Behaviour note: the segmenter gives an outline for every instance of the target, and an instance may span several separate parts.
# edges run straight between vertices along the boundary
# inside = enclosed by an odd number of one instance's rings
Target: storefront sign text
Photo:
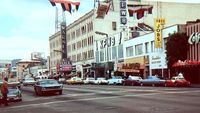
[[[189,36],[188,43],[192,45],[192,44],[196,43],[196,44],[200,42],[200,32],[195,32],[197,33],[193,33],[190,37]]]

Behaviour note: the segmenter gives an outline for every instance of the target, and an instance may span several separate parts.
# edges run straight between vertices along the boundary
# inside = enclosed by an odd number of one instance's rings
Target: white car
[[[122,82],[123,80],[121,76],[112,76],[109,80],[108,78],[108,83],[109,85],[113,85],[122,84]]]
[[[24,78],[22,82],[23,86],[32,85],[32,86],[37,82],[33,79],[35,78],[28,77],[30,78]]]
[[[107,82],[106,78],[100,77],[95,80],[95,84],[99,85],[102,84],[108,84],[108,80]]]
[[[95,78],[91,77],[86,78],[84,81],[83,79],[84,84],[94,84],[95,82]]]

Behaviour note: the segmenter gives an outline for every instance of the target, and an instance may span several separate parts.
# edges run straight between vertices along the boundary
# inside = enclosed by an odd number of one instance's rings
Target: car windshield
[[[44,80],[39,82],[41,83],[39,84],[57,84],[59,83],[55,80]]]
[[[14,93],[18,90],[17,89],[16,87],[8,87],[9,93]]]

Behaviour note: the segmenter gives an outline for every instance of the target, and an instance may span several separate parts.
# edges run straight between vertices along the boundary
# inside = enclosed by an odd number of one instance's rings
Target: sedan
[[[94,84],[95,82],[95,78],[91,77],[87,77],[84,81],[83,79],[84,84]]]
[[[107,80],[109,85],[113,85],[122,84],[123,79],[122,78],[121,76],[111,76],[111,78]]]
[[[148,76],[147,79],[144,79],[139,82],[141,82],[141,86],[146,85],[148,85],[157,86],[155,85],[160,86],[165,86],[166,82],[166,80],[158,78],[157,76]]]
[[[33,79],[35,78],[28,77],[30,78],[24,78],[22,82],[23,86],[27,86],[30,85],[32,86],[37,82]]]
[[[58,92],[61,96],[63,88],[63,84],[59,84],[55,79],[40,79],[42,80],[38,80],[34,86],[35,94],[38,95],[49,94],[50,92],[54,93]]]
[[[136,85],[140,85],[142,83],[140,81],[143,79],[139,76],[129,76],[128,78],[123,80],[122,83],[124,85],[132,86]]]
[[[190,84],[191,83],[184,78],[185,77],[176,76],[174,78],[173,76],[171,80],[174,84],[174,86],[181,86],[188,87]]]
[[[106,84],[107,86],[108,82],[106,79],[107,78],[100,77],[95,80],[95,84],[99,85],[102,84]]]
[[[7,98],[8,102],[17,102],[22,101],[22,94],[20,90],[17,86],[9,86],[8,88],[9,94],[8,92]],[[0,99],[2,99],[2,96],[0,92]]]
[[[71,84],[83,84],[84,83],[82,79],[79,77],[73,77],[71,78],[67,80],[66,79],[66,83],[70,85]]]

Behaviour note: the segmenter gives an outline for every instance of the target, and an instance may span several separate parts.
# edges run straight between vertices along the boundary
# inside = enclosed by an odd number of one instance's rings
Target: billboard
[[[32,53],[31,54],[31,60],[39,60],[43,59],[44,53],[40,52],[34,52]]]

